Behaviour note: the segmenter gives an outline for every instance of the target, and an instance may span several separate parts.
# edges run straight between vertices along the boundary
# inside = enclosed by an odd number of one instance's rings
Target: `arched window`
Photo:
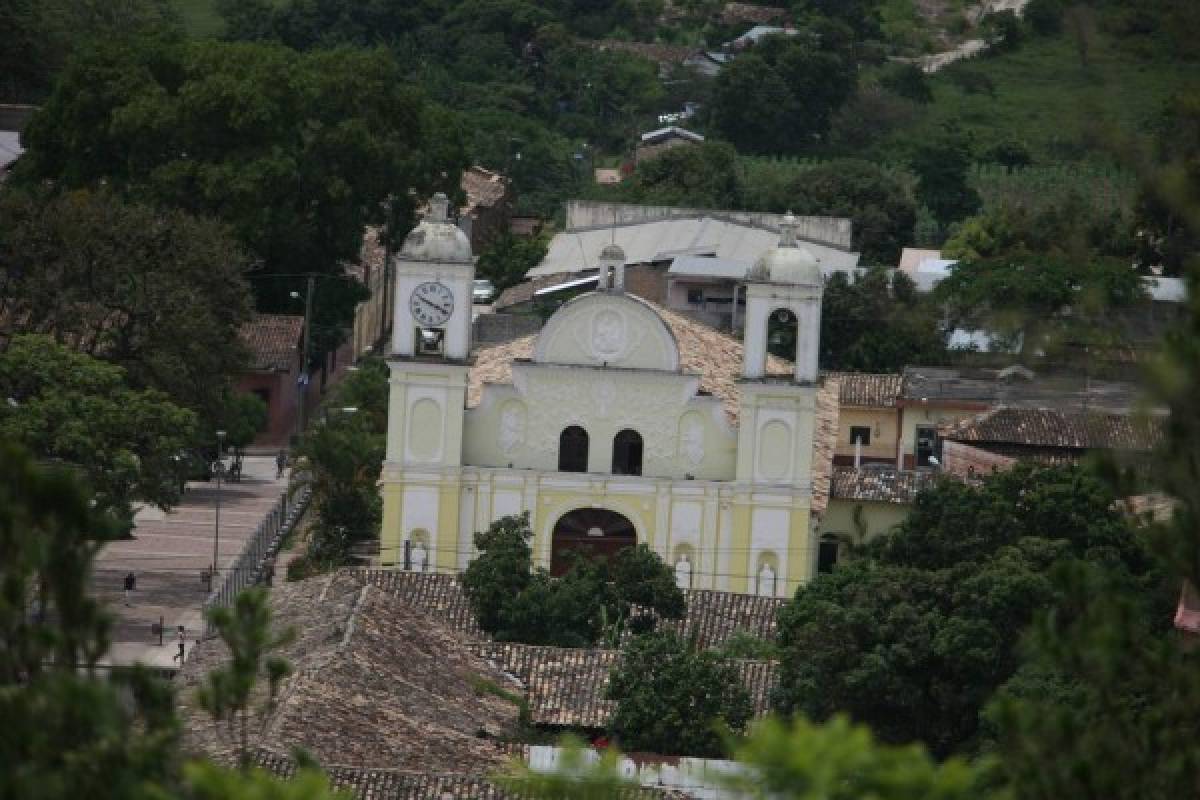
[[[840,551],[840,539],[834,534],[824,534],[820,540],[818,550],[817,569],[818,573],[831,573],[838,562]]]
[[[586,472],[588,465],[589,438],[587,432],[580,426],[573,425],[564,429],[560,435],[558,470],[562,472]]]
[[[642,463],[643,445],[642,438],[638,432],[630,429],[624,429],[617,433],[613,441],[612,473],[620,475],[642,475]]]

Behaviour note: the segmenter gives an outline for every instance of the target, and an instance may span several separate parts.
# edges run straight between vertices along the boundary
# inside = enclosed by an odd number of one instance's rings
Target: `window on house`
[[[916,426],[916,441],[915,458],[917,467],[929,467],[938,466],[940,462],[940,441],[937,435],[937,428],[933,426]]]
[[[871,428],[867,426],[852,426],[850,429],[850,444],[859,444],[866,446],[870,445],[871,435]]]
[[[837,537],[831,534],[821,536],[818,549],[817,570],[819,574],[831,573],[838,562],[840,551],[840,543]]]
[[[558,470],[562,472],[586,472],[588,464],[589,437],[587,433],[581,426],[568,426],[560,435]]]
[[[702,305],[704,301],[703,289],[687,289],[687,303],[690,305]]]
[[[620,475],[642,475],[643,440],[639,433],[630,429],[621,430],[615,437],[613,444],[612,473]]]

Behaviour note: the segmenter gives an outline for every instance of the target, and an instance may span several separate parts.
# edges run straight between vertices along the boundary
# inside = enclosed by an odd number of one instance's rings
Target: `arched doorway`
[[[573,560],[571,554],[576,553],[589,557],[601,557],[611,560],[621,549],[636,545],[636,531],[632,523],[623,515],[606,509],[585,508],[572,511],[562,516],[555,525],[552,535],[551,571],[554,576],[564,574],[569,568]]]

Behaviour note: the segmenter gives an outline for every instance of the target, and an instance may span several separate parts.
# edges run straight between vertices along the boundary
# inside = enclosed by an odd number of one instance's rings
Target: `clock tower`
[[[382,475],[384,507],[380,559],[382,565],[426,571],[454,569],[460,543],[458,510],[462,460],[462,442],[472,315],[473,254],[466,234],[448,219],[448,198],[440,192],[432,198],[428,215],[408,235],[393,264],[396,276],[392,347],[389,355],[390,385],[387,443]]]

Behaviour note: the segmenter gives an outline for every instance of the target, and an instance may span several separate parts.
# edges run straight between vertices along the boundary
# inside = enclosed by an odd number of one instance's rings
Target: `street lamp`
[[[222,460],[223,446],[226,435],[225,430],[216,430],[217,446],[216,470],[217,489],[215,503],[215,516],[214,539],[213,560],[211,573],[215,580],[218,570],[219,540],[220,510],[223,464]]]

